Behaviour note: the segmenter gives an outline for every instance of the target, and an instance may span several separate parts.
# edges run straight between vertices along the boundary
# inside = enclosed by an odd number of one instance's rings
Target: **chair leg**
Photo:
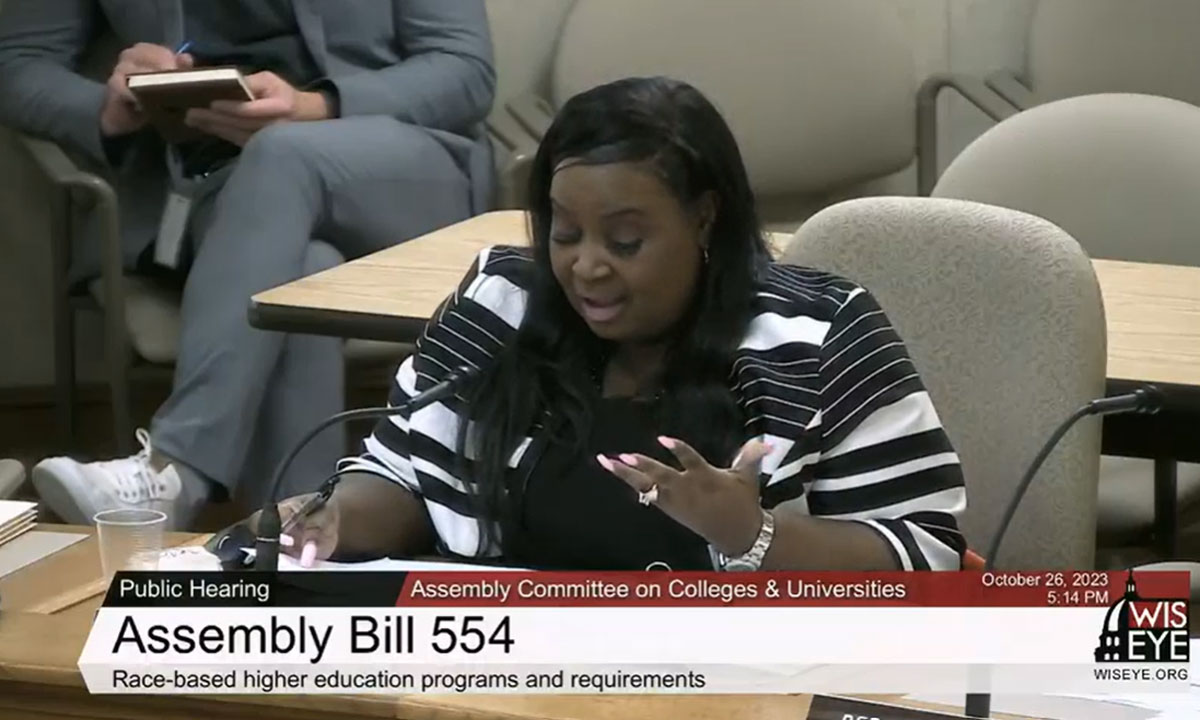
[[[124,261],[120,243],[116,197],[109,186],[88,188],[94,192],[97,221],[100,225],[103,239],[102,268],[106,354],[112,402],[113,424],[117,450],[120,455],[131,455],[133,447],[130,384],[130,371],[132,356],[126,328],[123,270]]]
[[[1160,556],[1167,560],[1173,559],[1177,553],[1178,525],[1177,502],[1177,464],[1175,460],[1156,458],[1154,462],[1154,470],[1155,544]]]
[[[71,305],[68,276],[70,259],[68,246],[71,223],[71,207],[66,193],[59,193],[52,201],[51,215],[52,259],[52,317],[54,337],[54,363],[56,422],[62,451],[67,452],[74,448],[76,439],[76,414],[77,408],[75,346],[75,326],[74,311]]]
[[[110,301],[106,305],[104,313],[106,352],[111,399],[114,437],[118,456],[132,455],[133,449],[133,432],[131,413],[131,404],[130,369],[132,359],[126,333],[123,298],[121,302],[111,302],[113,292],[106,288],[105,292]],[[114,305],[119,311],[113,310]]]
[[[67,305],[65,309],[55,308],[55,402],[60,441],[63,445],[63,450],[67,451],[75,448],[77,437],[77,389],[75,353],[75,325],[73,312],[68,298],[60,297],[55,304]]]
[[[131,403],[129,375],[130,363],[123,336],[119,341],[114,341],[110,336],[108,346],[109,381],[111,393],[113,428],[118,456],[133,454],[133,431],[131,413]],[[123,332],[124,328],[116,328],[116,332]],[[115,330],[111,328],[107,331],[111,334]]]

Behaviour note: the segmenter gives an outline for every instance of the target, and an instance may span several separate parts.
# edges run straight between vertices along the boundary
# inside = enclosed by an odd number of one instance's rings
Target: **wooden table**
[[[392,341],[412,341],[438,305],[456,286],[480,250],[493,244],[527,244],[526,214],[520,211],[499,211],[482,215],[254,296],[249,310],[250,324],[263,329]],[[1145,383],[1155,383],[1167,392],[1172,408],[1200,412],[1200,268],[1101,260],[1092,261],[1105,301],[1108,344],[1108,377],[1114,393]],[[789,236],[775,234],[771,239],[777,250],[782,250]],[[1200,443],[1190,442],[1194,459],[1200,462]]]
[[[526,214],[520,211],[500,211],[481,215],[253,296],[249,312],[251,325],[264,329],[390,341],[412,341],[440,303],[453,291],[481,250],[495,244],[527,245]]]
[[[1154,460],[1155,529],[1157,552],[1164,557],[1178,557],[1177,461],[1200,462],[1200,274],[1200,268],[1102,260],[1092,260],[1105,302],[1108,349],[1108,394],[1127,393],[1148,382],[1163,390],[1166,402],[1163,411],[1153,416],[1135,415],[1108,416],[1104,419],[1102,449],[1108,455],[1149,458]]]
[[[258,328],[392,341],[413,339],[437,306],[455,287],[480,250],[493,244],[527,244],[526,215],[520,211],[500,211],[481,215],[401,244],[258,294],[251,300],[250,322]],[[1200,268],[1101,260],[1092,261],[1106,302],[1109,379],[1121,383],[1154,383],[1169,389],[1172,394],[1193,395],[1200,404]],[[789,236],[775,235],[772,243],[781,250]]]
[[[348,720],[352,718],[403,718],[409,720],[719,720],[804,720],[810,696],[750,695],[637,696],[621,695],[589,696],[454,695],[296,696],[172,696],[88,695],[77,665],[100,595],[52,614],[29,612],[36,604],[100,577],[99,558],[94,536],[6,577],[0,583],[0,717],[27,720],[61,720],[84,718],[152,718],[163,720],[282,718],[289,720]],[[953,712],[948,708],[902,701],[894,697],[877,697],[873,700]],[[168,536],[169,546],[197,540],[194,534],[176,533]],[[44,527],[43,529],[90,533],[89,528]]]

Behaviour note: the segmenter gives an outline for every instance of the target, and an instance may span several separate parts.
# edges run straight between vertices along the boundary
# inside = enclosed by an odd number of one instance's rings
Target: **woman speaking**
[[[413,396],[464,364],[482,371],[451,400],[379,422],[358,456],[344,460],[338,470],[347,472],[329,503],[294,527],[287,550],[303,560],[439,554],[499,559],[510,565],[545,569],[811,570],[959,569],[965,544],[955,520],[966,504],[960,465],[902,342],[869,292],[849,281],[823,272],[771,263],[737,144],[720,114],[697,90],[681,82],[656,78],[623,80],[588,90],[565,103],[540,145],[529,181],[532,247],[487,249],[429,323],[394,380],[391,403]],[[307,498],[287,500],[280,509],[285,518]]]

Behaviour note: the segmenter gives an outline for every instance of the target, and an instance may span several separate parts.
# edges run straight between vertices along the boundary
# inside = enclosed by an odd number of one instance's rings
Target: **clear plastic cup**
[[[105,578],[111,579],[117,571],[132,570],[156,570],[163,545],[163,535],[168,515],[156,510],[131,508],[107,510],[97,513],[93,519],[97,528],[102,569]]]

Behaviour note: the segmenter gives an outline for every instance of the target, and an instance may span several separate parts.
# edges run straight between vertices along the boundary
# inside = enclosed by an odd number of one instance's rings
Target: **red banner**
[[[1083,571],[1021,571],[965,572],[800,572],[714,573],[446,572],[409,574],[396,606],[489,607],[554,606],[696,607],[700,606],[941,607],[1107,607],[1127,595],[1136,600],[1187,600],[1190,576],[1185,572],[1135,572],[1133,590],[1129,589],[1127,572]]]

